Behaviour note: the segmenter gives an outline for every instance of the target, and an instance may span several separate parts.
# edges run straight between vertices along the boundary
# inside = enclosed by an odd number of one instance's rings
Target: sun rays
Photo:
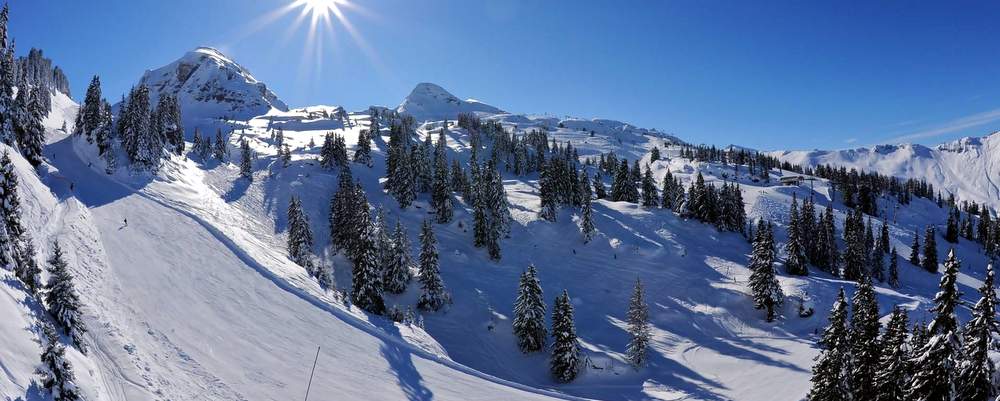
[[[362,16],[368,19],[374,19],[374,15],[351,0],[290,0],[289,2],[252,20],[229,43],[234,44],[267,28],[273,28],[277,25],[285,25],[284,32],[276,35],[274,46],[281,48],[289,46],[301,46],[301,56],[294,68],[303,82],[309,82],[322,77],[325,60],[337,60],[332,56],[341,51],[342,37],[346,37],[359,49],[378,72],[385,73],[384,68],[376,52],[368,43],[349,17]]]

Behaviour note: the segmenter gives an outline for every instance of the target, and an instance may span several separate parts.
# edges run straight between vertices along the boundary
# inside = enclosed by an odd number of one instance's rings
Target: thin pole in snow
[[[312,381],[316,366],[317,363],[320,350],[320,348],[318,345],[316,354],[314,359],[314,363],[311,371],[309,380],[308,382],[304,400],[307,401],[308,399],[309,392],[311,387],[311,381]]]

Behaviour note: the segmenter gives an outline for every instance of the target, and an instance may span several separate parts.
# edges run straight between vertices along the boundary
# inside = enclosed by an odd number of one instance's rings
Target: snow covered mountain
[[[955,194],[959,199],[983,203],[1000,210],[1000,182],[996,182],[1000,174],[1000,132],[982,137],[967,137],[930,147],[917,144],[881,145],[872,148],[860,148],[844,150],[782,151],[771,152],[774,156],[793,164],[810,165],[827,164],[867,171],[874,171],[888,175],[907,178],[924,179],[944,194]]]
[[[288,108],[263,82],[259,82],[243,67],[215,49],[207,47],[199,47],[163,67],[146,71],[139,82],[150,88],[150,100],[154,105],[161,94],[167,94],[178,97],[186,128],[192,129],[196,126],[209,126],[213,120],[224,119],[245,120],[269,112],[272,108],[284,111]]]
[[[810,276],[778,275],[786,300],[775,323],[767,323],[749,300],[748,242],[738,233],[724,232],[666,210],[604,199],[593,200],[595,239],[585,244],[580,235],[581,215],[575,207],[559,207],[555,223],[540,219],[539,175],[500,170],[513,221],[510,236],[502,240],[500,262],[472,243],[472,207],[459,192],[454,194],[455,214],[451,223],[435,224],[442,278],[454,302],[441,311],[421,313],[422,324],[396,323],[347,304],[342,294],[351,291],[352,263],[330,251],[330,201],[343,170],[319,166],[319,146],[329,131],[342,136],[351,155],[374,117],[363,111],[338,118],[343,108],[333,106],[286,107],[227,57],[204,47],[146,76],[165,90],[176,87],[185,116],[216,120],[210,111],[237,110],[225,123],[234,131],[225,144],[232,157],[222,161],[199,158],[188,145],[186,154],[169,156],[155,175],[120,168],[108,175],[92,144],[58,129],[74,119],[78,106],[60,92],[53,96],[53,111],[47,118],[46,163],[36,170],[13,153],[26,224],[43,261],[52,240],[62,241],[85,309],[91,353],[84,355],[71,348],[68,355],[88,400],[284,400],[302,397],[318,346],[319,360],[309,399],[440,400],[605,399],[794,401],[806,395],[819,332],[839,288],[854,293],[855,283],[814,270]],[[544,128],[557,143],[571,143],[582,159],[609,152],[649,167],[658,184],[669,171],[687,187],[700,172],[708,183],[740,182],[748,218],[775,221],[781,250],[793,197],[833,205],[838,235],[848,209],[831,195],[830,183],[821,179],[806,187],[780,186],[776,177],[765,183],[742,168],[681,158],[680,138],[613,120],[511,114],[479,102],[459,100],[435,84],[419,84],[397,109],[418,116],[414,143],[445,135],[447,158],[464,163],[470,159],[471,132],[454,124],[458,113],[473,112],[520,135]],[[571,384],[556,383],[548,372],[548,352],[521,354],[510,326],[520,273],[535,264],[547,302],[565,289],[570,294],[580,346],[586,359],[584,373]],[[35,399],[31,382],[39,351],[35,327],[46,315],[9,273],[0,268],[0,400]],[[430,195],[422,194],[405,210],[384,189],[389,130],[385,121],[372,143],[372,164],[351,163],[352,176],[364,190],[369,202],[403,225],[413,246],[429,213]],[[901,260],[901,286],[876,285],[881,317],[896,304],[908,310],[913,321],[926,319],[940,277]],[[288,206],[293,196],[300,199],[314,235],[313,253],[334,270],[336,291],[328,291],[287,255]],[[625,364],[626,310],[636,278],[646,286],[652,337],[648,367],[636,370]],[[913,232],[945,221],[946,211],[920,197],[896,213],[890,225],[890,242],[902,256],[908,254]],[[974,301],[987,262],[976,244],[964,240],[955,246],[964,263],[958,280],[966,301]],[[914,153],[879,148],[887,155],[899,152],[899,165],[915,166],[914,160],[947,160],[960,166],[952,153],[989,152],[995,145],[988,139],[962,145],[962,151],[911,147]],[[387,306],[413,306],[422,290],[415,279],[403,294],[386,296]],[[244,139],[253,152],[252,179],[241,178],[238,145]],[[285,167],[274,131],[280,127],[291,158]],[[225,88],[219,98],[201,96],[202,89]],[[861,151],[837,156],[859,164]],[[799,310],[812,307],[818,313],[800,317]],[[968,320],[968,308],[960,307],[959,319]],[[651,160],[652,148],[660,150],[661,159]],[[596,167],[581,165],[593,178]],[[939,255],[950,245],[940,240]]]
[[[435,120],[456,120],[459,113],[501,114],[505,112],[498,108],[473,99],[461,100],[436,84],[428,83],[419,83],[395,110],[401,113],[409,114],[418,121]]]

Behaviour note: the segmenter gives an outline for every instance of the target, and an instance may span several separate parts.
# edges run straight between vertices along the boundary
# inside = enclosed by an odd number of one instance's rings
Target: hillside
[[[1000,135],[995,133],[984,137],[968,137],[930,147],[917,144],[881,145],[872,148],[862,148],[831,151],[825,150],[803,151],[776,151],[771,154],[790,163],[808,166],[827,164],[907,178],[924,179],[946,195],[953,194],[961,200],[973,201],[1000,209],[1000,189],[994,179],[1000,171]]]
[[[351,287],[351,262],[329,251],[329,205],[342,169],[319,166],[319,147],[328,131],[341,135],[352,155],[362,130],[370,128],[374,117],[362,110],[337,119],[336,105],[288,109],[269,91],[259,95],[207,102],[196,95],[180,97],[184,118],[214,118],[211,113],[226,110],[227,140],[227,161],[203,160],[192,151],[168,157],[156,173],[136,172],[120,166],[108,175],[92,144],[57,129],[75,117],[77,105],[59,93],[47,120],[46,163],[36,171],[15,154],[25,218],[39,250],[56,238],[63,242],[86,309],[91,354],[69,353],[88,400],[285,400],[303,396],[317,346],[321,348],[310,399],[459,400],[527,399],[800,400],[806,394],[818,336],[838,289],[854,292],[855,284],[816,270],[806,277],[778,275],[786,300],[773,324],[752,306],[747,285],[749,244],[740,233],[726,232],[663,209],[596,198],[593,205],[597,235],[585,245],[576,208],[560,207],[555,223],[540,220],[539,174],[517,175],[501,168],[503,183],[514,221],[509,237],[501,240],[502,258],[496,262],[472,242],[470,205],[458,194],[453,221],[435,225],[443,280],[455,302],[439,312],[422,312],[422,325],[396,323],[345,304],[343,296]],[[700,171],[709,183],[739,182],[748,218],[772,220],[783,243],[792,196],[834,204],[838,234],[842,232],[846,206],[830,196],[830,184],[821,179],[800,187],[777,185],[780,170],[772,170],[770,183],[730,166],[681,158],[681,139],[618,121],[511,114],[478,102],[460,101],[435,84],[419,84],[396,110],[415,114],[415,142],[438,136],[446,119],[447,157],[465,163],[471,156],[471,133],[453,123],[459,113],[472,112],[519,135],[545,128],[556,142],[573,144],[581,159],[609,152],[650,167],[658,185],[668,170],[688,186]],[[548,303],[564,289],[570,294],[587,369],[573,384],[558,384],[548,373],[548,353],[521,354],[510,329],[519,274],[535,264]],[[26,395],[39,349],[29,328],[43,316],[5,271],[0,313],[0,334],[14,345],[0,347],[0,392],[9,400]],[[351,162],[352,177],[360,182],[372,207],[384,209],[390,221],[402,221],[416,253],[420,223],[429,217],[429,194],[419,194],[413,205],[404,210],[383,188],[390,129],[385,123],[373,142],[371,166]],[[286,254],[287,207],[292,196],[300,197],[315,237],[313,252],[334,269],[337,291],[326,291]],[[897,304],[909,310],[912,322],[926,319],[940,277],[901,260],[901,287],[876,283],[881,317]],[[637,371],[625,364],[625,313],[636,278],[645,285],[653,334],[649,366]],[[927,200],[917,199],[896,213],[890,227],[891,245],[907,256],[913,233],[930,224],[943,225],[947,212]],[[987,263],[978,246],[963,240],[955,249],[964,262],[959,281],[964,300],[974,302]],[[239,144],[244,139],[253,150],[252,181],[240,177]],[[413,306],[421,290],[415,280],[402,295],[386,295],[387,305]],[[283,167],[273,134],[280,127],[292,156],[289,166]],[[198,50],[184,57],[212,63],[230,59]],[[211,74],[199,88],[227,87],[225,74]],[[143,80],[166,90],[185,80],[153,81],[158,74],[147,73]],[[246,76],[234,77],[238,84],[264,85]],[[799,317],[799,306],[816,309],[811,317]],[[663,154],[659,161],[649,159],[654,146]],[[970,315],[964,305],[957,313],[963,322]],[[944,255],[949,245],[941,239],[937,253]],[[929,153],[957,164],[940,150]],[[942,175],[944,189],[952,180]]]

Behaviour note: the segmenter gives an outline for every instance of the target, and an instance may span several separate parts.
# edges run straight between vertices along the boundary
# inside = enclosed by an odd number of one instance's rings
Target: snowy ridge
[[[905,178],[925,179],[945,194],[955,194],[959,199],[984,203],[996,209],[1000,207],[1000,188],[994,177],[1000,176],[1000,132],[982,137],[968,137],[931,147],[915,144],[881,145],[875,147],[833,151],[818,150],[810,151],[775,151],[772,155],[790,163],[811,166],[822,164],[852,168]]]

